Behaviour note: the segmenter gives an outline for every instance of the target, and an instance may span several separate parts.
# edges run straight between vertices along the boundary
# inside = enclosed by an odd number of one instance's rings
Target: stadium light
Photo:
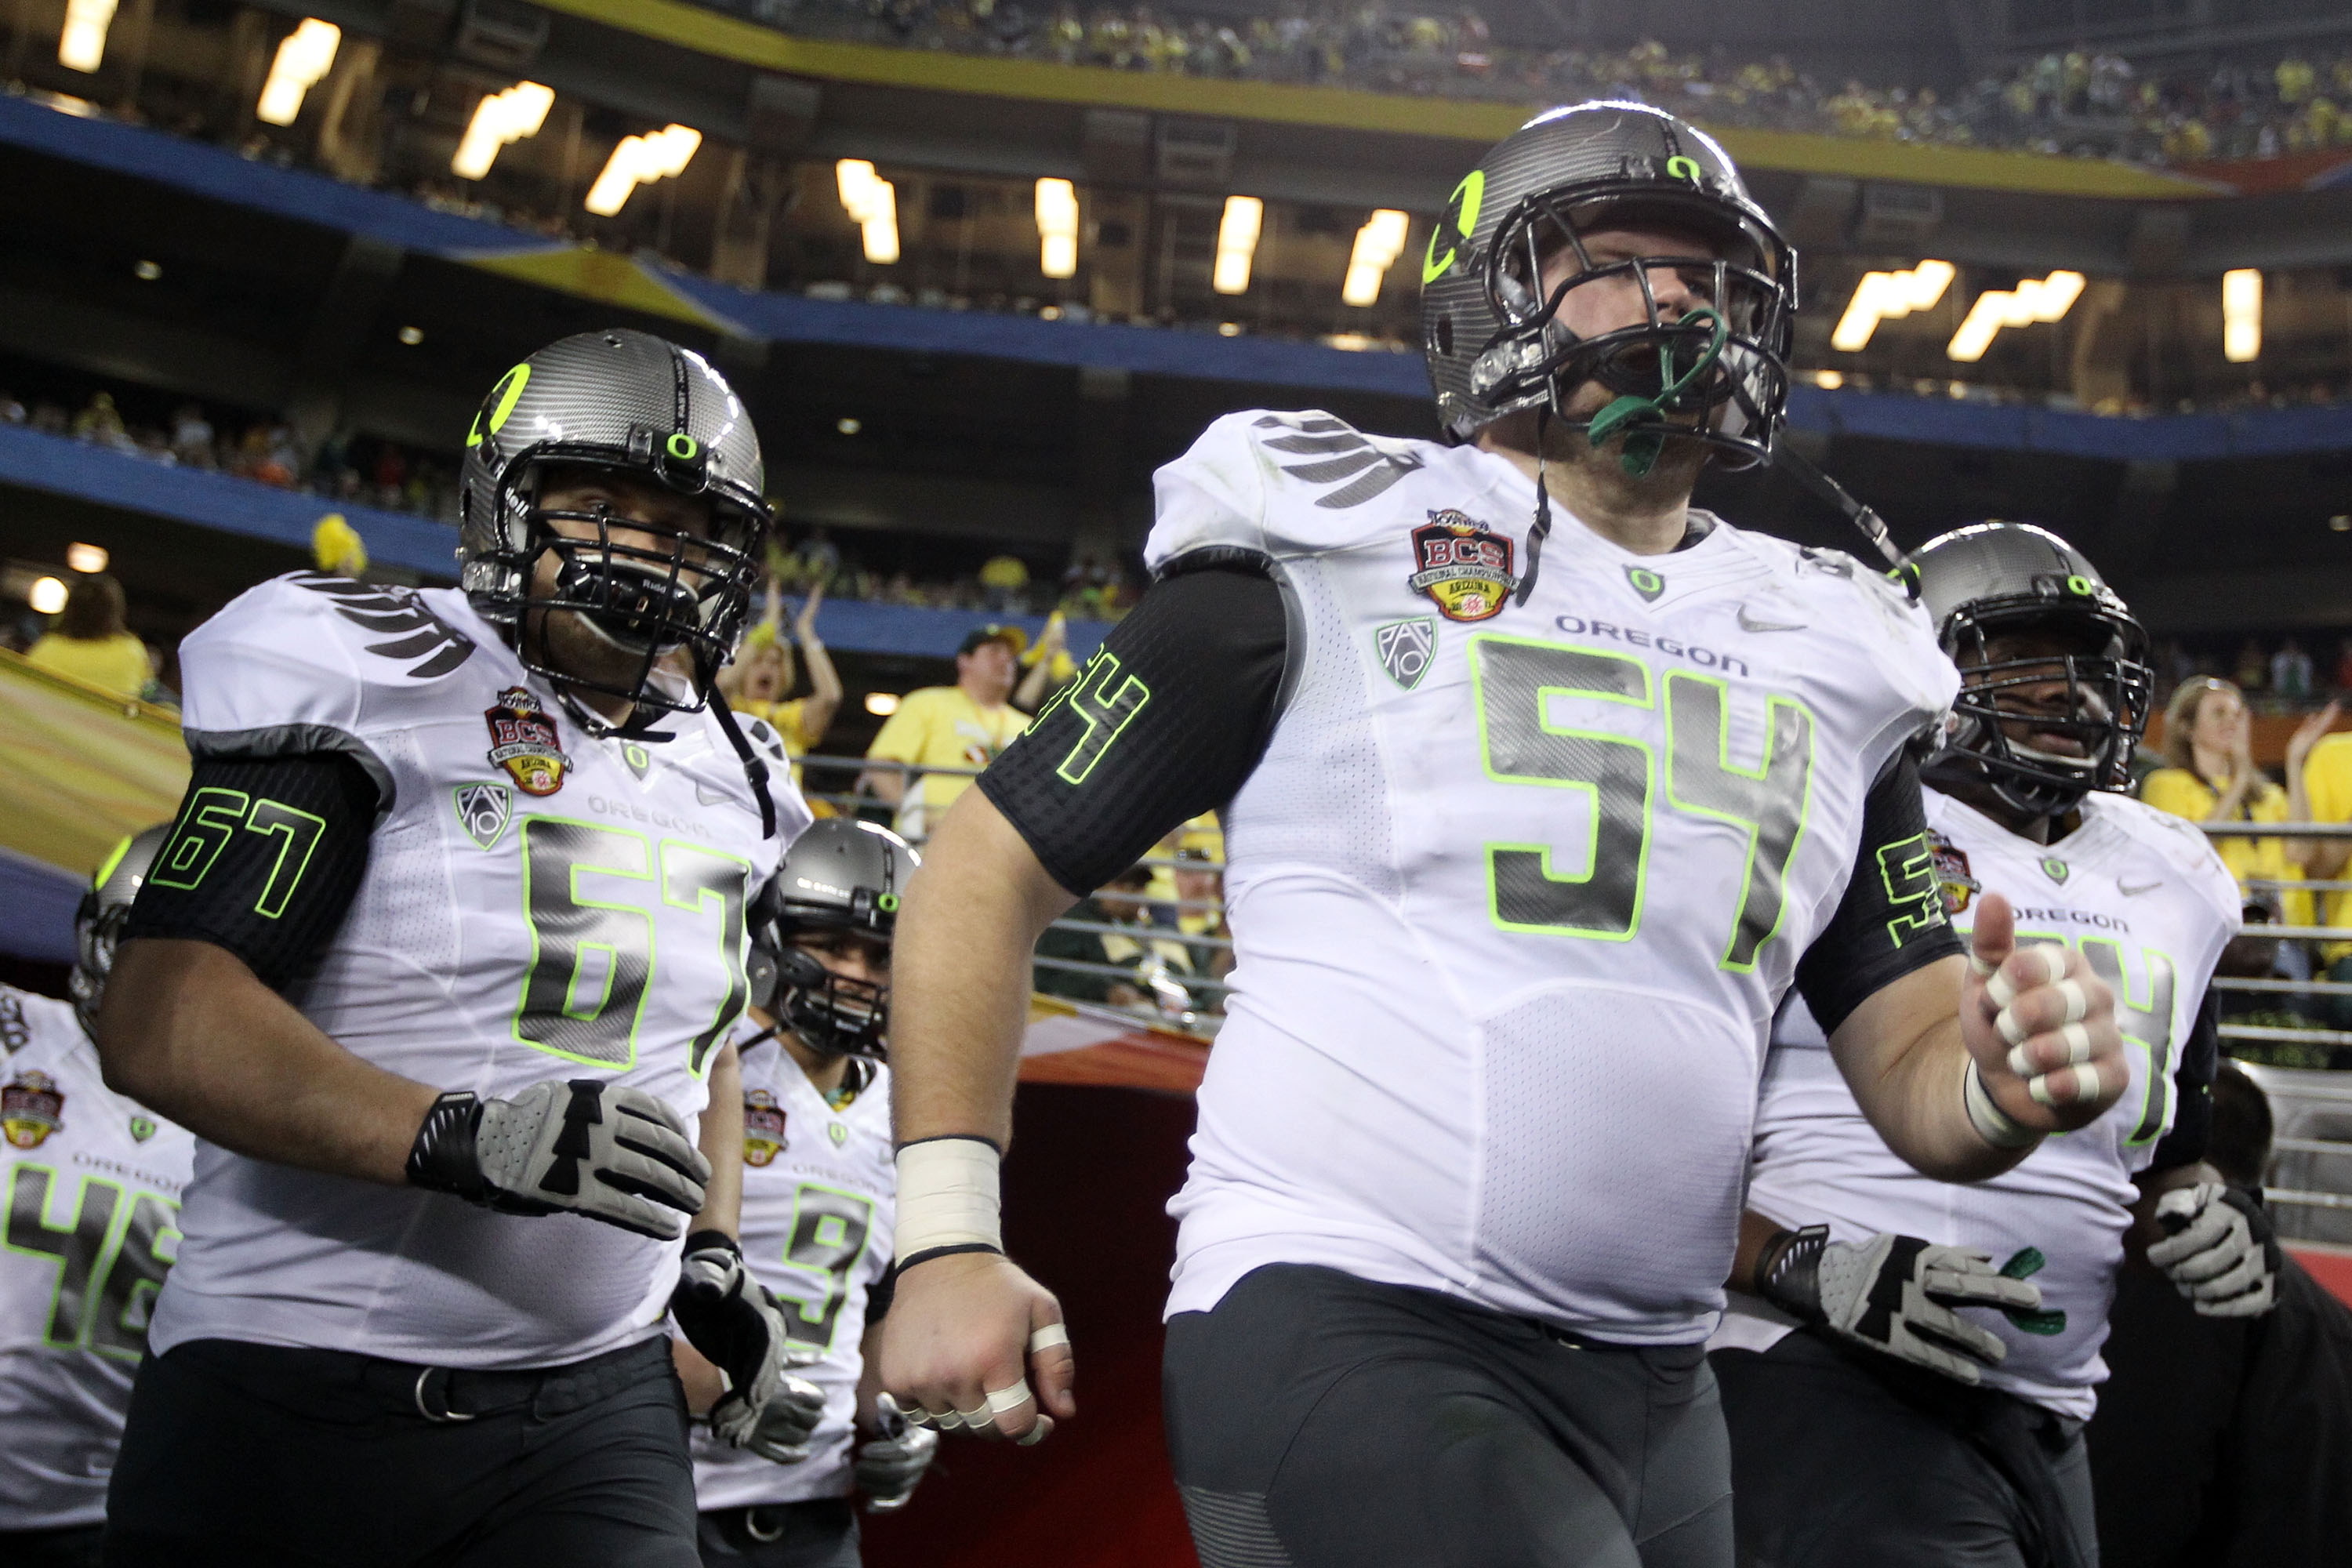
[[[1853,353],[1865,347],[1880,321],[1902,318],[1914,311],[1928,310],[1939,301],[1957,272],[1952,263],[1928,258],[1911,269],[1865,272],[1831,338],[1832,346],[1840,352]]]
[[[1263,226],[1263,201],[1254,197],[1233,195],[1225,203],[1220,226],[1212,280],[1213,289],[1220,294],[1235,295],[1247,291],[1252,261]]]
[[[894,184],[878,177],[872,162],[844,158],[835,164],[840,200],[852,219],[861,226],[864,257],[870,263],[887,266],[899,260],[900,247],[897,223]]]
[[[1034,203],[1036,222],[1041,235],[1041,271],[1048,279],[1070,279],[1076,269],[1079,205],[1073,182],[1066,179],[1042,177],[1036,182]]]
[[[475,181],[487,176],[499,151],[507,144],[539,133],[554,100],[551,89],[537,82],[524,81],[480,100],[450,164],[456,176]]]
[[[1948,357],[1960,363],[1973,363],[1981,359],[1998,331],[2005,327],[2021,327],[2035,322],[2053,323],[2064,316],[2085,287],[2085,277],[2078,272],[2056,269],[2042,279],[2022,279],[2013,290],[1989,290],[1979,295],[1948,346]]]
[[[55,615],[64,611],[68,599],[68,591],[64,583],[55,576],[42,576],[31,584],[28,595],[30,607],[41,615]]]
[[[314,17],[306,19],[280,43],[257,107],[257,119],[271,124],[289,127],[296,121],[307,91],[326,75],[335,58],[341,30],[336,25]]]
[[[1406,213],[1390,209],[1376,210],[1357,235],[1342,289],[1342,301],[1350,306],[1370,306],[1379,298],[1385,272],[1403,250],[1409,222]]]
[[[700,144],[700,132],[674,122],[658,132],[625,137],[616,146],[583,202],[588,212],[608,217],[618,214],[636,186],[681,174]]]
[[[2263,278],[2258,268],[2240,268],[2225,272],[2222,281],[2225,358],[2231,363],[2250,363],[2258,359],[2261,347]]]
[[[74,542],[69,545],[66,554],[67,565],[77,574],[89,574],[105,572],[110,561],[110,554],[104,547],[85,542]]]
[[[117,0],[68,0],[58,46],[58,59],[65,67],[82,72],[97,72],[102,61],[109,28],[117,6]]]
[[[898,710],[900,701],[898,694],[881,691],[868,691],[864,700],[864,707],[868,713],[879,717],[888,717]]]

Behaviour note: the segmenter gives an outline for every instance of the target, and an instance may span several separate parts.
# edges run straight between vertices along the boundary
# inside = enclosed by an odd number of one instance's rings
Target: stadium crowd
[[[1289,6],[1281,17],[1189,16],[1166,5],[1024,6],[1016,0],[718,0],[723,7],[797,34],[1121,69],[1523,103],[1606,97],[1638,100],[1707,123],[1950,144],[2003,147],[2161,164],[2272,157],[2286,152],[2352,143],[2352,55],[2317,61],[2291,54],[2265,66],[2234,63],[2210,69],[2142,72],[2122,55],[2080,48],[2052,53],[1944,96],[1931,87],[1828,79],[1776,57],[1761,61],[1676,52],[1652,39],[1623,48],[1538,49],[1504,44],[1475,9],[1433,13],[1339,0]]]

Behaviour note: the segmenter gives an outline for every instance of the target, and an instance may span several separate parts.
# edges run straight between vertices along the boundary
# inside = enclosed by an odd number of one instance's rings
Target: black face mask
[[[807,950],[787,942],[779,952],[756,945],[750,974],[751,1004],[779,1020],[776,1028],[788,1028],[806,1047],[824,1055],[845,1055],[877,1061],[887,1060],[887,986],[836,974]]]

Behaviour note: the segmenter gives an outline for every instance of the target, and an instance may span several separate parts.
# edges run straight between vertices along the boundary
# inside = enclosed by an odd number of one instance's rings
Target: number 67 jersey
[[[809,816],[779,767],[773,778],[780,833],[767,840],[740,763],[709,713],[679,714],[654,727],[671,738],[595,737],[583,730],[456,590],[408,592],[300,572],[257,585],[184,641],[184,731],[198,759],[341,752],[375,782],[379,802],[363,877],[339,930],[320,933],[313,966],[285,987],[288,998],[331,1039],[380,1068],[437,1089],[502,1098],[545,1079],[596,1079],[652,1092],[693,1126],[707,1102],[707,1071],[747,1001],[745,904]],[[676,1279],[677,1247],[578,1216],[497,1215],[447,1195],[318,1174],[247,1157],[201,1140],[181,1224],[185,1237],[151,1334],[157,1351],[204,1337],[347,1350],[395,1360],[459,1367],[530,1367],[578,1361],[655,1333]],[[193,794],[150,881],[197,885],[228,838],[264,834],[283,847],[261,904],[289,899],[320,830],[319,818],[232,789]]]
[[[1162,470],[1150,563],[1251,559],[1275,576],[1291,610],[1284,698],[1262,758],[1224,814],[1235,991],[1202,1088],[1171,1311],[1205,1310],[1255,1267],[1299,1262],[1433,1290],[1629,1343],[1689,1343],[1706,1336],[1731,1259],[1756,1086],[1774,1009],[1855,876],[1883,876],[1863,833],[1865,801],[1903,743],[1945,708],[1958,681],[1917,609],[1878,573],[1694,514],[1684,549],[1636,556],[1585,528],[1555,500],[1556,528],[1533,558],[1534,484],[1507,459],[1473,448],[1367,437],[1326,415],[1241,414],[1216,422],[1187,456]],[[1880,932],[1949,934],[1926,884]]]

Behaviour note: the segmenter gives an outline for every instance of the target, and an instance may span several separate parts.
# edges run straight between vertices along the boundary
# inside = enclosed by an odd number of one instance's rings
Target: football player
[[[886,1309],[895,1188],[885,1043],[891,942],[901,896],[919,858],[898,835],[872,824],[837,818],[820,821],[795,842],[754,911],[751,1018],[760,1028],[740,1039],[743,1123],[742,1242],[748,1268],[780,1301],[789,1339],[811,1359],[798,1372],[824,1391],[824,1409],[803,1461],[784,1468],[697,1433],[694,1448],[703,1557],[708,1567],[855,1568],[860,1558],[853,1493],[864,1493],[869,1510],[892,1511],[908,1502],[938,1447],[935,1433],[908,1425],[868,1374],[869,1349]],[[682,1341],[674,1346],[692,1409],[707,1411],[724,1388],[717,1368]]]
[[[787,1457],[814,1418],[816,1391],[791,1377],[782,1321],[734,1251],[741,1103],[729,1037],[747,999],[745,910],[808,815],[786,779],[772,779],[709,686],[740,631],[768,521],[757,442],[741,404],[705,360],[654,336],[615,330],[563,339],[502,376],[477,415],[462,468],[461,589],[411,592],[299,572],[253,588],[184,642],[184,726],[195,769],[177,825],[133,907],[96,1035],[110,1082],[189,1125],[200,1141],[177,1264],[158,1305],[110,1498],[108,1562],[695,1563],[695,1511],[681,1396],[660,1322],[666,1304],[732,1380],[713,1423],[730,1440]]]
[[[1938,885],[1948,916],[1964,930],[2005,893],[2029,963],[2076,955],[2116,993],[2130,1086],[2109,1111],[1971,1187],[1925,1182],[1882,1142],[1802,1000],[1791,1000],[1775,1028],[1757,1126],[1737,1294],[1711,1344],[1732,1437],[1740,1550],[1758,1562],[1858,1568],[1925,1563],[2092,1564],[2098,1556],[2083,1428],[2106,1372],[2099,1353],[2127,1244],[2168,1273],[2202,1314],[2243,1317],[2270,1310],[2279,1254],[2260,1206],[2201,1162],[2219,1057],[2211,972],[2240,921],[2237,884],[2194,826],[2119,793],[2151,700],[2147,635],[2084,556],[2043,529],[1995,522],[1944,534],[1913,558],[1926,605],[1965,680],[1947,737],[1927,762],[1927,835],[1885,864],[1908,885]],[[2010,1010],[1995,1022],[2021,1043],[2028,1030]]]
[[[0,1212],[5,1212],[5,1248],[0,1248],[0,1560],[16,1568],[97,1568],[107,1489],[154,1296],[169,1267],[192,1156],[192,1135],[106,1087],[88,1029],[104,990],[122,919],[169,827],[156,826],[123,842],[100,868],[76,913],[77,955],[68,977],[70,1004],[0,984]]]
[[[1425,340],[1447,444],[1371,437],[1323,413],[1231,415],[1160,475],[1150,589],[1080,677],[946,818],[902,915],[892,1032],[899,1159],[897,1300],[883,1330],[884,1385],[929,1419],[1033,1440],[1071,1410],[1071,1352],[1054,1298],[1001,1254],[996,1169],[1009,1130],[1029,945],[1046,921],[1192,816],[1215,806],[1227,828],[1234,994],[1202,1089],[1170,1308],[1164,1384],[1171,1450],[1203,1564],[1724,1563],[1731,1548],[1727,1443],[1704,1353],[1737,1238],[1754,1088],[1775,1005],[1796,984],[1827,1015],[1842,1064],[1893,1145],[1935,1176],[1976,1179],[2009,1167],[2043,1133],[2095,1117],[2124,1082],[2111,1004],[2078,955],[2055,975],[1988,912],[1975,951],[2032,1027],[2014,1057],[1929,888],[1886,876],[1923,829],[1906,740],[1945,710],[1958,679],[1905,589],[1839,553],[1801,551],[1690,508],[1704,463],[1763,461],[1783,408],[1795,258],[1716,142],[1685,122],[1637,104],[1555,110],[1505,140],[1456,188],[1423,261]]]

